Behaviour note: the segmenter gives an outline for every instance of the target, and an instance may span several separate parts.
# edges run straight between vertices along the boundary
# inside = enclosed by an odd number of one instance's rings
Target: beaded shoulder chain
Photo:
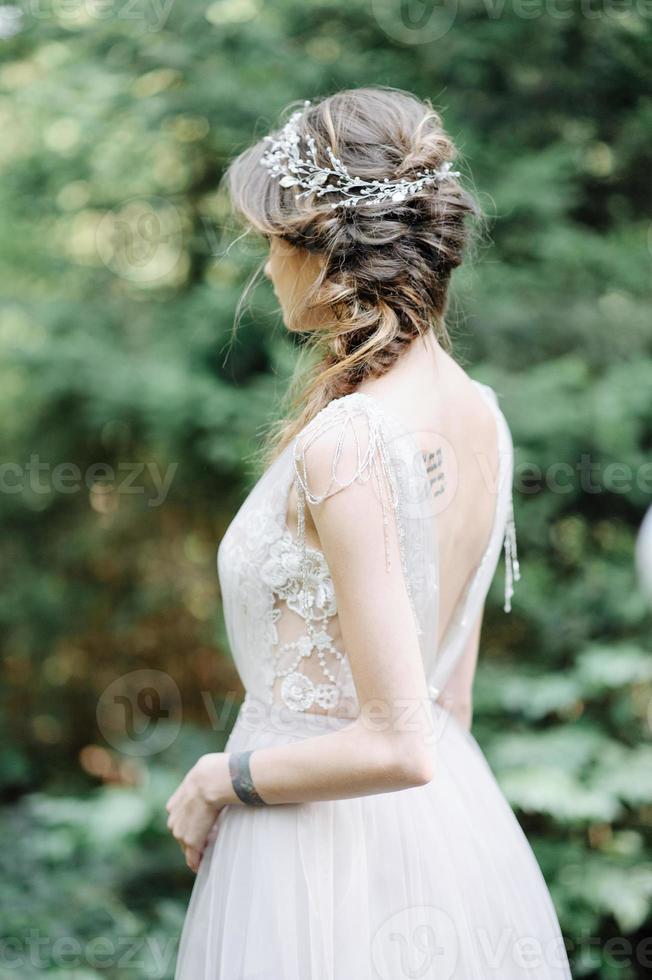
[[[516,534],[512,496],[510,492],[510,498],[504,538],[505,572],[505,588],[504,611],[511,612],[511,599],[514,593],[514,582],[520,580],[520,567],[517,554]]]
[[[353,484],[356,480],[360,482],[374,481],[381,506],[386,570],[390,572],[392,565],[389,532],[389,514],[394,513],[404,579],[418,634],[422,632],[415,606],[407,565],[405,512],[400,488],[389,451],[384,418],[373,402],[360,391],[330,401],[311,421],[295,441],[293,453],[295,479],[297,490],[297,537],[302,559],[302,571],[305,597],[306,554],[305,515],[306,502],[318,504],[337,491]],[[316,493],[309,485],[306,463],[306,452],[319,437],[337,427],[337,439],[332,459],[329,483],[322,493]],[[357,459],[353,472],[343,481],[338,477],[337,470],[348,429],[354,435]],[[366,446],[362,446],[352,420],[358,414],[366,416]]]

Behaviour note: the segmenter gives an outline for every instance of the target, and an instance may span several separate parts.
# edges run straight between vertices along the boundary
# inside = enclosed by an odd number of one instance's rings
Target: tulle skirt
[[[482,980],[559,980],[572,977],[554,907],[536,859],[477,742],[443,707],[433,703],[438,736],[435,750],[435,776],[429,784],[406,790],[346,800],[263,807],[226,806],[218,816],[196,878],[181,937],[175,980]],[[321,716],[284,713],[282,720],[246,699],[227,744],[227,750],[256,749],[321,734],[347,722]]]

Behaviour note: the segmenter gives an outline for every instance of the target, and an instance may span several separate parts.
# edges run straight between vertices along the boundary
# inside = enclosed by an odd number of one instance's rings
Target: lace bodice
[[[329,402],[279,455],[255,485],[231,523],[218,549],[218,567],[227,633],[234,659],[248,693],[268,705],[278,704],[296,712],[324,712],[353,718],[358,710],[356,692],[338,618],[337,597],[325,555],[306,543],[305,508],[356,485],[360,512],[377,523],[387,572],[398,560],[432,698],[436,698],[453,668],[487,592],[503,543],[506,560],[505,609],[509,610],[514,578],[518,575],[511,492],[513,458],[510,434],[492,389],[479,385],[495,412],[499,435],[500,481],[493,531],[487,548],[458,605],[443,642],[437,644],[439,593],[437,554],[437,520],[430,493],[427,469],[415,438],[374,398],[360,391]],[[288,500],[293,484],[297,493],[297,535],[292,534],[287,522]]]

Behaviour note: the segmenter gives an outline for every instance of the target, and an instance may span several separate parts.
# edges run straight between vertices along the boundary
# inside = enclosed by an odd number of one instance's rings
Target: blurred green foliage
[[[510,422],[517,451],[515,507],[523,574],[509,618],[501,612],[498,580],[488,605],[477,684],[474,730],[532,842],[556,901],[577,977],[630,978],[649,975],[652,892],[652,680],[649,612],[637,587],[631,549],[652,485],[652,337],[649,323],[652,15],[643,4],[495,4],[463,0],[414,9],[384,0],[186,1],[162,4],[46,4],[0,9],[0,175],[0,312],[4,577],[0,614],[5,640],[0,708],[0,773],[5,801],[3,891],[5,933],[25,952],[32,929],[44,959],[14,967],[5,952],[0,977],[171,977],[170,941],[175,942],[192,881],[164,828],[165,795],[200,752],[223,745],[201,697],[239,691],[224,635],[214,563],[217,542],[255,475],[252,458],[297,356],[265,287],[257,289],[233,341],[233,315],[245,282],[263,256],[260,244],[238,237],[217,187],[226,160],[272,124],[286,103],[364,84],[390,84],[427,96],[442,110],[492,222],[491,239],[456,277],[450,324],[458,356],[472,374],[494,385]],[[97,727],[97,699],[117,676],[138,669],[164,669],[179,687],[185,727],[169,749],[145,760],[128,759]],[[131,962],[114,951],[131,938]],[[90,947],[99,935],[115,950]]]

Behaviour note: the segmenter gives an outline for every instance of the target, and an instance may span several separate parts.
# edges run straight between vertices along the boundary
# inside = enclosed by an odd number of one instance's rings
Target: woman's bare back
[[[441,586],[439,612],[439,638],[444,636],[460,597],[483,556],[492,531],[496,508],[499,470],[498,437],[494,413],[468,375],[437,343],[433,334],[416,340],[386,375],[363,383],[358,390],[373,397],[412,435],[419,446],[430,478],[430,490],[437,519],[438,561]],[[288,501],[288,526],[296,529],[296,493],[293,488]],[[306,517],[306,541],[319,548],[319,540],[308,511]]]

